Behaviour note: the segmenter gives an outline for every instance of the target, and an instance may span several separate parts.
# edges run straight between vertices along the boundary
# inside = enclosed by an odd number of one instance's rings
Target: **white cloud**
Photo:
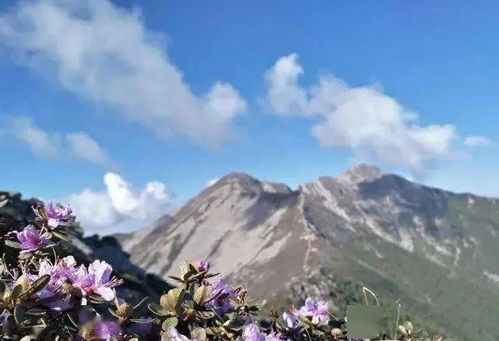
[[[303,69],[298,63],[296,54],[292,54],[278,60],[275,64],[265,75],[268,87],[267,100],[276,114],[295,114],[314,117],[316,121],[312,128],[312,133],[323,147],[348,147],[364,157],[395,165],[409,167],[412,172],[419,175],[435,160],[448,158],[451,154],[452,142],[458,137],[454,125],[436,125],[420,126],[417,114],[403,107],[393,98],[385,94],[380,86],[371,86],[351,87],[343,81],[331,75],[322,75],[317,83],[305,88],[298,83],[299,76],[303,74]]]
[[[10,129],[7,131],[12,133],[17,139],[25,144],[32,152],[36,157],[56,157],[60,155],[61,142],[60,135],[53,133],[51,134],[46,132],[35,124],[31,118],[27,117],[19,117],[12,119]]]
[[[159,182],[148,182],[143,189],[133,190],[128,182],[119,175],[114,173],[109,172],[104,176],[103,180],[106,187],[106,191],[94,191],[88,188],[79,193],[71,194],[65,201],[71,205],[78,219],[86,231],[96,233],[127,232],[132,228],[138,229],[145,226],[166,213],[169,207],[171,199],[166,190],[165,185]]]
[[[489,139],[483,136],[475,135],[471,135],[466,137],[465,136],[464,143],[466,146],[477,147],[486,147],[491,145],[492,143]]]
[[[303,69],[297,62],[298,55],[292,54],[286,57],[279,58],[273,67],[265,73],[265,78],[268,84],[268,99],[275,113],[285,115],[302,114],[306,114],[308,102],[306,91],[298,83],[298,78],[304,73]]]
[[[65,137],[69,154],[76,158],[103,165],[109,164],[108,158],[105,151],[102,148],[95,140],[83,132],[66,133]]]
[[[18,140],[26,145],[32,152],[36,156],[42,158],[70,157],[94,163],[105,166],[109,164],[109,159],[104,150],[96,141],[84,132],[73,132],[62,135],[55,132],[48,132],[39,127],[30,117],[20,116],[11,119],[8,124],[9,128],[6,130],[6,134],[11,134]]]
[[[246,103],[230,84],[219,82],[204,96],[196,96],[184,81],[181,73],[172,63],[158,36],[147,30],[139,14],[116,6],[107,0],[43,0],[21,2],[15,8],[0,18],[0,44],[14,53],[17,62],[54,77],[62,87],[92,102],[105,105],[116,110],[127,118],[140,122],[163,137],[176,133],[185,134],[200,145],[214,146],[233,136],[233,119],[246,110]]]

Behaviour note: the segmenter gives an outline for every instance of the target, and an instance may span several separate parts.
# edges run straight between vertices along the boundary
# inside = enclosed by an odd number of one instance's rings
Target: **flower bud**
[[[398,326],[398,330],[403,336],[407,336],[409,335],[405,327],[401,325]]]
[[[203,272],[208,272],[210,268],[210,263],[208,261],[204,260],[198,260],[196,264],[197,266],[198,271]]]
[[[331,331],[331,335],[336,339],[342,336],[343,334],[344,333],[340,330],[342,329],[337,328],[333,328]]]
[[[132,314],[133,310],[133,308],[130,304],[126,303],[124,303],[119,305],[118,306],[116,312],[118,316],[122,317],[126,317]]]

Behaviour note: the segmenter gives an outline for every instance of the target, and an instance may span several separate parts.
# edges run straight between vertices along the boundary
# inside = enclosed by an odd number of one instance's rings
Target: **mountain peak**
[[[254,185],[259,183],[259,180],[245,173],[239,172],[232,172],[222,177],[218,182],[219,183],[237,183],[241,185]]]
[[[381,169],[375,166],[364,163],[360,163],[348,170],[341,175],[339,179],[344,182],[355,183],[374,180],[380,177],[384,174]]]
[[[217,183],[225,184],[229,183],[238,185],[243,188],[250,189],[250,188],[254,189],[261,188],[262,191],[272,193],[289,193],[293,191],[284,183],[266,181],[262,181],[251,176],[245,173],[235,172],[231,172],[225,176],[220,179]]]

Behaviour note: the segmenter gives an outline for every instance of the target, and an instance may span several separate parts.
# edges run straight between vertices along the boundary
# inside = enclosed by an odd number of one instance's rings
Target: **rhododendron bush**
[[[308,298],[301,307],[292,307],[285,312],[264,314],[245,289],[231,285],[221,276],[212,272],[209,263],[203,260],[184,264],[178,277],[170,277],[177,285],[163,294],[158,302],[150,302],[146,296],[139,303],[134,305],[119,298],[115,288],[124,282],[105,261],[96,260],[88,264],[79,264],[72,255],[61,256],[58,246],[71,238],[75,219],[69,207],[49,203],[33,207],[36,219],[20,230],[15,226],[1,236],[3,256],[0,262],[0,337],[5,340],[238,340],[347,340],[344,318],[337,318],[332,315],[328,303],[319,299]],[[401,340],[436,340],[415,329],[409,321],[397,327],[391,337]]]

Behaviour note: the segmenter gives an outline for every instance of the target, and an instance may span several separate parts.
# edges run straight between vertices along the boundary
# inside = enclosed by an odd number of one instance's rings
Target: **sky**
[[[459,192],[499,196],[498,160],[499,122],[499,30],[497,2],[409,1],[189,1],[175,0],[155,1],[63,0],[13,1],[0,2],[0,188],[48,200],[70,203],[88,233],[104,234],[139,229],[188,200],[218,178],[232,171],[245,172],[260,179],[284,182],[293,187],[324,175],[336,176],[359,162],[367,162],[425,184]]]

